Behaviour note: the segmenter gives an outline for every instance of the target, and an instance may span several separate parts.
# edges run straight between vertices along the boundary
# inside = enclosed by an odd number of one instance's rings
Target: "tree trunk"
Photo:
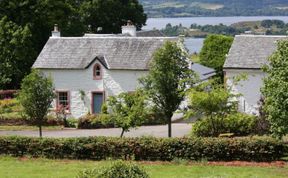
[[[120,138],[122,138],[124,134],[124,130],[123,128],[120,136]]]
[[[41,139],[42,137],[42,126],[43,125],[39,124],[39,135]]]
[[[212,114],[211,114],[210,118],[212,126],[212,135],[215,136],[216,136],[216,130],[215,125]]]
[[[169,114],[167,118],[168,120],[168,137],[172,137],[172,118],[173,114]]]

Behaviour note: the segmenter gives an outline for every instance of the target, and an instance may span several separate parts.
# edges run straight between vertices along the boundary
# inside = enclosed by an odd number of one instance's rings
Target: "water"
[[[185,38],[184,43],[185,47],[188,49],[189,53],[189,54],[193,54],[194,52],[199,53],[203,45],[204,39],[205,38]]]
[[[247,17],[242,16],[238,16],[236,17],[193,17],[173,18],[149,18],[146,23],[147,25],[142,28],[145,30],[154,29],[152,28],[160,29],[165,28],[166,24],[170,23],[173,25],[179,25],[179,23],[186,27],[190,27],[191,24],[195,23],[199,25],[209,25],[207,24],[213,25],[217,25],[221,23],[225,25],[231,25],[231,24],[243,21],[258,21],[268,19],[276,19],[284,21],[286,23],[288,23],[288,16],[251,16]]]
[[[242,16],[239,16],[235,17],[194,17],[172,18],[149,18],[146,23],[147,25],[142,28],[145,30],[149,30],[154,28],[159,29],[165,28],[166,24],[170,23],[173,25],[177,25],[181,24],[186,27],[190,27],[191,24],[195,23],[199,25],[217,25],[221,23],[225,25],[230,25],[234,23],[245,21],[258,21],[268,19],[276,19],[284,21],[286,23],[288,23],[288,16],[248,16],[250,17]],[[184,44],[189,51],[190,54],[195,53],[193,52],[199,53],[203,45],[204,38],[185,38]]]

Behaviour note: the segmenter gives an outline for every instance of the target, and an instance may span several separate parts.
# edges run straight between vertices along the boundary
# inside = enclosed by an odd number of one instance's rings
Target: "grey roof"
[[[147,37],[62,37],[58,38],[50,38],[39,55],[32,68],[59,69],[85,69],[97,58],[103,65],[109,69],[117,69],[140,70],[148,70],[148,64],[155,50],[162,46],[166,40],[171,40],[176,41],[178,38],[156,37],[151,38]]]
[[[254,35],[239,35],[234,38],[234,41],[227,57],[224,65],[224,69],[234,68],[243,69],[260,69],[264,64],[268,64],[268,60],[267,60],[272,53],[276,50],[277,45],[277,41],[281,40],[288,39],[287,36],[276,36]]]
[[[191,66],[191,68],[197,75],[198,73],[199,78],[201,81],[206,80],[215,75],[216,75],[216,71],[213,69],[202,65],[197,63],[193,63]]]

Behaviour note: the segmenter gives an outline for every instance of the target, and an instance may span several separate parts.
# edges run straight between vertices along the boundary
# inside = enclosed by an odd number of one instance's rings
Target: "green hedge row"
[[[227,138],[156,138],[152,137],[130,138],[104,137],[63,138],[59,139],[51,138],[12,137],[0,137],[0,154],[16,156],[27,156],[53,158],[84,159],[100,160],[109,158],[118,159],[151,160],[156,160],[169,161],[177,158],[191,160],[199,160],[204,159],[217,161],[218,160],[224,161],[235,160],[258,161],[270,161],[277,160],[284,156],[286,149],[285,144],[281,141],[266,137],[248,138],[250,137],[240,138],[235,138],[231,139]]]

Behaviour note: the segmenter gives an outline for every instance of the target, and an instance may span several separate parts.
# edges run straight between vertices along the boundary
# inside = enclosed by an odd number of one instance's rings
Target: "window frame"
[[[67,98],[68,108],[67,106],[65,110],[69,112],[70,114],[71,102],[70,95],[70,91],[66,90],[56,90],[56,97],[57,95],[56,100],[56,111],[58,109],[60,105],[59,100],[59,93],[67,93]]]
[[[93,68],[93,79],[96,80],[101,80],[102,78],[103,73],[102,66],[100,64],[96,63]],[[98,76],[97,77],[96,72],[97,74],[96,69],[98,66],[100,69],[100,75]]]

